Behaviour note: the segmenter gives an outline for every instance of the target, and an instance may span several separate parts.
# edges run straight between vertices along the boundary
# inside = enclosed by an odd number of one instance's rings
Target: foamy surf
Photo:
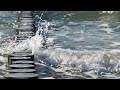
[[[66,73],[71,74],[71,77],[69,76],[67,77],[71,78],[73,74],[73,78],[77,78],[78,77],[74,75],[82,76],[81,75],[89,79],[89,78],[115,78],[119,75],[120,71],[120,52],[119,50],[105,51],[91,51],[87,50],[81,51],[66,49],[57,48],[53,47],[50,47],[46,49],[42,48],[42,43],[41,45],[42,40],[41,37],[37,36],[34,36],[34,37],[23,42],[19,44],[16,48],[16,49],[14,47],[14,50],[17,50],[22,48],[23,49],[19,51],[26,50],[32,51],[35,56],[35,58],[36,62],[40,63],[44,63],[42,64],[47,65],[44,70],[46,70],[47,69],[46,73],[47,72],[57,69],[61,69],[62,73],[60,73],[61,76]],[[65,76],[61,77],[59,75],[59,78],[66,78],[67,76],[63,77]],[[60,71],[56,72],[58,71],[54,72],[54,73],[58,74],[59,72]],[[48,70],[49,67],[50,69],[51,67],[55,69],[53,69]],[[40,68],[38,68],[38,71],[41,72]],[[30,41],[33,44],[29,44]],[[39,39],[37,38],[39,37]],[[113,75],[114,75],[113,77],[112,76]],[[116,77],[114,76],[116,75]],[[56,77],[55,75],[54,77]],[[35,39],[36,38],[38,39]],[[34,49],[31,49],[32,48]],[[111,77],[110,76],[111,74]]]

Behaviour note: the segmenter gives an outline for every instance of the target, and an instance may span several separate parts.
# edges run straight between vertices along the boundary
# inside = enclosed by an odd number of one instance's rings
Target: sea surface
[[[39,75],[39,78],[62,79],[119,79],[120,77],[120,11],[34,11],[34,17],[36,18],[41,16],[42,20],[46,20],[46,37],[45,39],[47,43],[48,47],[46,48],[42,48],[42,46],[41,42],[43,41],[43,37],[39,36],[38,34],[39,30],[36,31],[36,35],[29,39],[21,43],[17,44],[13,41],[16,34],[15,28],[17,27],[17,21],[16,23],[17,15],[17,11],[0,11],[0,60],[1,78],[4,73],[5,75],[5,70],[7,61],[7,57],[6,56],[14,51],[21,51],[26,50],[33,51],[31,52],[35,55],[36,65],[37,71]]]

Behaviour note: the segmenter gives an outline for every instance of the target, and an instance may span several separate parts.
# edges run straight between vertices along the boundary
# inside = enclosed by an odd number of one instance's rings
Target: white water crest
[[[117,13],[117,11],[103,11],[99,13],[101,14],[108,13],[108,14]]]

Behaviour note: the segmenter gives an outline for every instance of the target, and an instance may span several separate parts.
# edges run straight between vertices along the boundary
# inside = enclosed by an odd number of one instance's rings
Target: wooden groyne
[[[31,52],[26,52],[22,51],[24,52],[15,52],[10,55],[8,55],[8,62],[7,69],[7,73],[4,77],[7,79],[36,79],[38,78],[38,74],[37,76],[35,68],[34,55],[33,56]],[[17,34],[16,35],[16,43],[19,43],[28,38],[30,38],[35,35],[35,31],[34,22],[33,16],[31,11],[21,11],[21,12],[18,17],[19,25],[19,26],[16,30]]]

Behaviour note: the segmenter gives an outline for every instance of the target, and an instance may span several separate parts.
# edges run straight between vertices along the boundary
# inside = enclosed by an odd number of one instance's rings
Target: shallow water
[[[50,24],[50,25],[47,30],[47,39],[46,37],[48,48],[43,50],[42,46],[43,38],[37,34],[33,37],[19,44],[16,44],[11,41],[13,40],[7,40],[10,42],[6,43],[1,41],[2,45],[4,43],[5,47],[1,47],[1,52],[0,50],[1,55],[3,55],[11,53],[14,51],[19,50],[21,51],[26,50],[32,51],[32,52],[35,56],[37,67],[38,72],[40,76],[40,78],[46,77],[50,77],[59,79],[63,78],[64,79],[69,78],[80,79],[85,78],[87,79],[92,78],[96,79],[97,78],[119,78],[120,68],[120,39],[119,41],[120,35],[119,36],[120,32],[119,33],[120,25],[119,27],[120,22],[119,18],[120,16],[120,12],[118,11],[115,12],[95,11],[45,11],[38,11],[34,14],[40,16],[42,12],[43,14],[42,19],[47,20]],[[11,36],[15,35],[15,28],[14,30],[15,25],[12,24],[16,18],[16,12],[5,12],[1,11],[0,13],[1,17],[0,25],[1,25],[0,29],[4,30],[1,30],[1,34],[6,34],[7,36]],[[4,61],[1,57],[0,61]]]

